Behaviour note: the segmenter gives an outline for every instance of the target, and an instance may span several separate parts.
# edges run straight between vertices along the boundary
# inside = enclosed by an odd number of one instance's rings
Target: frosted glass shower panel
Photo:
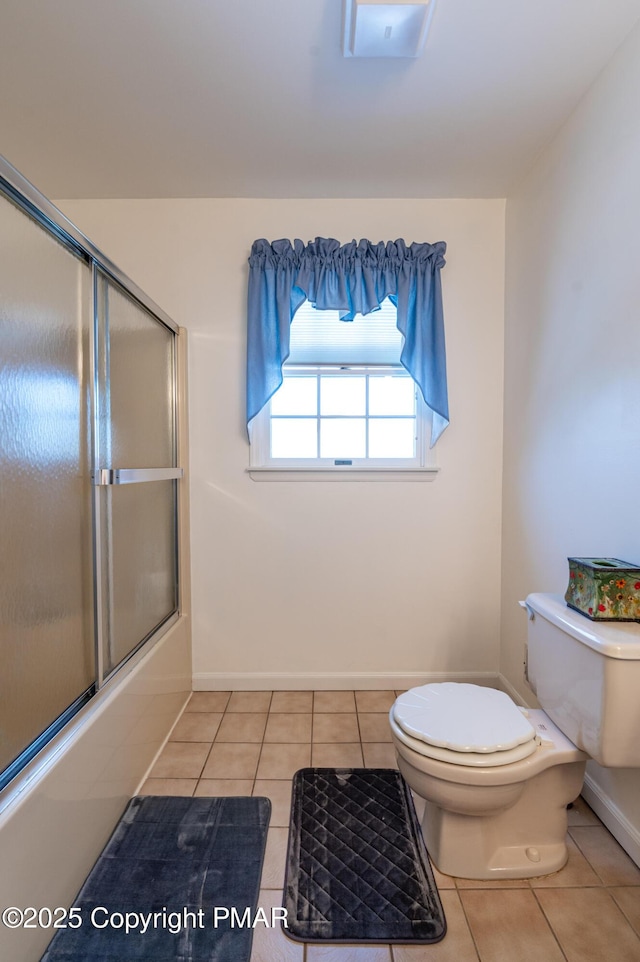
[[[0,773],[92,686],[95,678],[94,657],[89,401],[88,376],[91,270],[88,263],[5,197],[0,195],[0,524],[2,535],[0,572]]]
[[[100,579],[104,604],[101,625],[104,657],[103,674],[108,677],[156,628],[178,610],[177,533],[177,486],[172,469],[176,468],[175,333],[101,271],[98,275],[98,457],[102,487],[99,505],[100,529]]]
[[[174,334],[121,289],[101,274],[102,295],[99,300],[104,309],[107,349],[104,353],[108,367],[104,372],[105,390],[101,392],[101,400],[108,410],[103,412],[110,420],[110,436],[104,436],[103,463],[109,462],[123,468],[157,468],[175,464],[174,400]]]
[[[110,671],[125,659],[129,653],[177,608],[177,577],[175,531],[175,481],[157,482],[116,486],[104,492],[111,500],[111,539],[112,577],[110,615],[111,621],[106,672]]]

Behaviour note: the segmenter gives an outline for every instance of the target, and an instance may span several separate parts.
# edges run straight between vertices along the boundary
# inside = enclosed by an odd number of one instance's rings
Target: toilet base
[[[444,811],[431,803],[427,802],[422,825],[423,837],[432,862],[441,873],[454,877],[478,880],[531,878],[550,874],[559,870],[566,864],[568,853],[565,841],[536,845],[521,842],[511,845],[498,841],[500,829],[499,818],[491,817],[490,832],[486,824],[479,826],[478,822],[486,822],[488,817],[472,817]],[[491,838],[495,830],[496,838]]]
[[[568,855],[566,843],[567,821],[566,806],[578,796],[583,784],[585,761],[556,765],[541,772],[523,784],[517,800],[507,807],[475,814],[451,811],[426,798],[422,827],[425,843],[431,859],[440,872],[450,876],[480,880],[533,878],[556,872],[565,865]],[[399,767],[411,787],[423,798],[429,793],[423,790],[426,786],[414,768],[398,757]]]

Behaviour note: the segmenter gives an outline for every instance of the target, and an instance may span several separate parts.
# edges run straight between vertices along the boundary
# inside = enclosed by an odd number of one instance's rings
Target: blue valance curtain
[[[433,414],[431,446],[449,423],[447,392],[445,347],[440,272],[444,264],[445,242],[407,244],[402,240],[375,244],[367,240],[355,241],[342,245],[335,239],[317,238],[306,245],[301,241],[259,239],[253,243],[249,260],[247,380],[247,421],[248,425],[283,382],[282,367],[289,354],[290,326],[297,309],[307,299],[319,310],[339,310],[341,319],[350,322],[357,313],[365,315],[378,309],[387,296],[397,309],[397,327],[405,339],[400,361],[418,385],[425,402]]]

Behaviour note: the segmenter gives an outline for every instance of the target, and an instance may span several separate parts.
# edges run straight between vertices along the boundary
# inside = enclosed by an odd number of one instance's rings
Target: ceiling
[[[639,0],[438,0],[425,53],[417,60],[344,59],[341,53],[342,0],[0,0],[0,152],[49,197],[504,197],[557,130],[640,17]]]

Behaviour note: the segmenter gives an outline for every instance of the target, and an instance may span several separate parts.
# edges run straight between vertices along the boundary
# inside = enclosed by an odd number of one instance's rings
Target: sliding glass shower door
[[[93,595],[88,360],[90,356],[90,315],[92,272],[88,261],[47,231],[6,198],[0,197],[0,606],[0,772],[8,766],[62,714],[91,691],[95,680],[93,624]]]
[[[0,621],[0,791],[129,658],[176,618],[179,611],[178,531],[178,484],[182,474],[177,458],[176,325],[86,239],[55,208],[0,157]]]

